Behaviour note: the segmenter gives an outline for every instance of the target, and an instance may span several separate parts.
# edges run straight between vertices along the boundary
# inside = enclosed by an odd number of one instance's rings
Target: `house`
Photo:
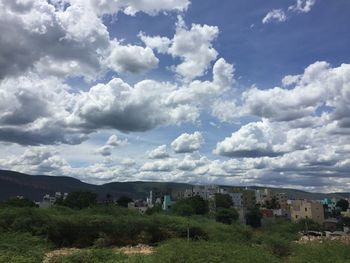
[[[165,195],[164,198],[162,206],[162,209],[165,211],[170,211],[172,207],[173,202],[172,201],[170,195]]]
[[[281,209],[274,209],[273,212],[274,217],[277,217],[289,219],[291,218],[291,214],[289,209],[285,209],[279,208]]]
[[[311,201],[303,200],[295,200],[292,202],[291,209],[291,217],[292,221],[298,221],[302,219],[310,219],[322,225],[323,224],[325,219],[324,216],[324,212],[323,205],[320,203]]]
[[[260,209],[260,214],[261,214],[263,218],[272,218],[274,217],[273,210],[271,209]]]

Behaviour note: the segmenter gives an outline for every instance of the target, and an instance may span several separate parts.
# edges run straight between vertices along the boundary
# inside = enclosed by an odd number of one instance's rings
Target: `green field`
[[[218,222],[206,215],[202,216],[181,217],[170,214],[157,213],[143,216],[126,209],[113,206],[100,206],[76,210],[65,207],[55,207],[47,209],[25,207],[21,208],[5,207],[0,208],[0,262],[7,263],[14,262],[19,263],[42,262],[48,252],[61,248],[80,248],[68,255],[54,257],[47,261],[52,263],[65,262],[189,262],[249,262],[253,263],[266,262],[309,263],[314,262],[321,262],[338,263],[350,262],[350,246],[335,242],[300,244],[294,242],[298,237],[298,226],[283,220],[262,228],[255,229],[236,223],[226,225]],[[154,246],[154,252],[150,255],[126,255],[116,249],[119,247],[140,244]],[[187,240],[187,226],[190,231],[190,241]]]

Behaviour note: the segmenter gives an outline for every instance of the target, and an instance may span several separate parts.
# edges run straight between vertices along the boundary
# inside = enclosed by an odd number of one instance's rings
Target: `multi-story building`
[[[265,205],[266,201],[270,201],[272,198],[272,191],[269,189],[259,189],[255,191],[255,193],[256,203],[261,205]]]
[[[235,192],[233,193],[229,193],[230,196],[232,200],[233,204],[234,207],[237,208],[242,208],[243,206],[243,193],[239,192]]]
[[[288,197],[286,193],[277,193],[275,196],[276,200],[278,204],[281,209],[287,209],[289,207],[288,204]]]
[[[324,218],[324,211],[323,206],[321,203],[304,200],[296,200],[292,202],[291,209],[291,217],[292,221],[297,221],[301,219],[311,219],[316,222],[320,224],[323,224],[325,219]]]

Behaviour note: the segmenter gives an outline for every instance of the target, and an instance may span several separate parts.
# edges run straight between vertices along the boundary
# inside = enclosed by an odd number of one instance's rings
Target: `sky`
[[[109,0],[0,0],[0,168],[35,174],[71,176],[90,183],[102,184],[114,181],[163,181],[226,185],[284,187],[321,192],[350,191],[350,2],[346,0],[248,0]]]

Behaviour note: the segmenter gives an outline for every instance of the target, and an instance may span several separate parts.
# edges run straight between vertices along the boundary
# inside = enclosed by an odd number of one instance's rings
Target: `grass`
[[[0,263],[37,263],[42,261],[46,252],[49,251],[52,246],[43,238],[33,236],[27,233],[0,233]]]
[[[92,208],[77,210],[61,207],[47,209],[29,208],[0,208],[0,263],[34,263],[41,262],[48,251],[63,247],[77,247],[82,248],[72,254],[53,257],[50,263],[73,263],[84,262],[88,263],[107,262],[151,263],[214,262],[258,263],[262,262],[283,263],[350,263],[350,245],[334,242],[298,244],[294,242],[298,237],[298,226],[286,221],[278,221],[257,230],[237,223],[230,225],[224,225],[204,216],[195,216],[188,218],[165,214],[141,215],[123,208],[101,206]],[[114,249],[119,246],[134,245],[141,243],[155,246],[154,254],[149,255],[126,255]],[[188,226],[190,230],[190,242],[186,240]]]

